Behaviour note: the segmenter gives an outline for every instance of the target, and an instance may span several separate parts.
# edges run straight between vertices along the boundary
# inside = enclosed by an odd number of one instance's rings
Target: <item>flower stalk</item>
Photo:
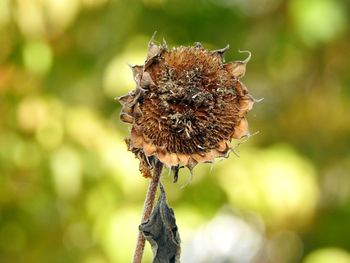
[[[142,223],[146,222],[149,218],[151,214],[153,208],[155,197],[157,190],[160,178],[162,172],[163,164],[159,161],[158,160],[154,166],[152,175],[146,196],[144,204],[141,222]],[[143,232],[139,231],[136,245],[133,256],[132,263],[141,263],[142,260],[145,243],[145,238],[142,233]]]

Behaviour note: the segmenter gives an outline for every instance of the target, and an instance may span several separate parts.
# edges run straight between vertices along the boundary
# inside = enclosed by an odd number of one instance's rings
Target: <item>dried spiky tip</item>
[[[136,89],[118,99],[123,106],[120,117],[122,121],[132,124],[131,135],[128,141],[129,149],[137,155],[141,162],[146,163],[150,156],[158,158],[161,162],[170,167],[182,164],[192,169],[197,163],[213,161],[217,157],[226,157],[229,152],[231,139],[239,139],[244,136],[249,136],[248,125],[245,115],[252,108],[254,101],[240,79],[244,75],[247,63],[250,57],[244,61],[237,61],[224,63],[223,54],[229,48],[213,51],[205,50],[198,42],[192,47],[179,47],[168,50],[165,43],[158,45],[151,41],[149,45],[147,58],[144,65],[131,66],[136,84]]]

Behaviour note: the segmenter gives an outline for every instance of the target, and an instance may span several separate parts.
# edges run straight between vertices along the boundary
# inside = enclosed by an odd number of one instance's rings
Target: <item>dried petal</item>
[[[244,117],[248,111],[249,112],[251,110],[254,104],[254,102],[251,98],[247,97],[243,97],[245,98],[240,99],[239,103],[240,109],[239,117],[240,115],[240,117]]]
[[[216,149],[217,151],[222,152],[226,152],[228,148],[228,145],[226,140],[224,140],[219,143],[217,148]]]
[[[138,65],[132,65],[134,66],[129,65],[132,71],[134,79],[136,83],[139,83],[143,72],[143,64],[142,66]]]
[[[249,53],[248,57],[246,60],[242,61],[236,61],[226,64],[225,63],[225,68],[230,71],[233,76],[237,79],[238,79],[242,78],[245,74],[246,70],[246,65],[249,61],[251,57],[251,53],[248,51],[238,51],[242,53],[245,52]]]
[[[140,83],[142,88],[146,89],[150,87],[151,86],[155,86],[155,84],[152,79],[149,73],[148,72],[144,72],[142,76],[141,81]]]
[[[178,165],[179,163],[179,161],[176,153],[172,153],[168,154],[169,158],[168,156],[169,161],[168,165],[173,166]]]
[[[190,156],[187,156],[189,155],[179,153],[178,155],[177,153],[178,158],[181,164],[182,163],[183,165],[187,165],[189,161]]]
[[[120,119],[124,122],[132,124],[133,122],[133,117],[131,115],[124,113],[123,112],[120,116]]]
[[[142,136],[140,136],[136,131],[134,127],[131,131],[131,138],[132,146],[135,148],[142,148],[143,146],[143,140]]]
[[[249,135],[248,124],[247,120],[244,118],[242,118],[239,124],[235,127],[234,132],[232,136],[232,138],[236,139],[240,139],[245,136]]]
[[[150,156],[156,153],[157,149],[157,148],[153,143],[149,142],[148,143],[144,143],[143,145],[143,149],[146,156]]]
[[[195,153],[190,156],[198,163],[200,163],[208,161],[210,158],[211,160],[210,156],[209,156],[206,154],[202,155],[197,153]]]
[[[192,175],[192,172],[194,168],[197,164],[197,162],[191,157],[190,157],[187,165],[186,166],[190,171]]]
[[[123,106],[129,103],[133,100],[132,96],[133,95],[129,93],[120,97],[118,97],[118,99],[122,106],[123,104]]]

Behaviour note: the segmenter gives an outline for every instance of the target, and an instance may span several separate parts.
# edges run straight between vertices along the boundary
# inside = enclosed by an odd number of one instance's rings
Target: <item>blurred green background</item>
[[[190,45],[199,40],[207,49],[217,49],[231,44],[225,60],[244,59],[237,49],[250,50],[253,56],[243,81],[255,98],[265,98],[248,115],[251,132],[261,131],[238,148],[239,157],[233,154],[227,159],[212,165],[204,164],[196,167],[191,183],[189,172],[181,169],[179,182],[174,185],[166,170],[162,179],[167,191],[170,206],[174,207],[182,241],[182,262],[350,263],[350,36],[349,32],[350,2],[346,0],[142,0],[0,0],[0,262],[75,262],[92,263],[129,262],[133,251],[148,181],[140,176],[137,161],[126,149],[123,139],[128,133],[128,126],[119,122],[120,105],[113,100],[135,87],[128,64],[142,64],[145,60],[147,44],[154,31],[158,31],[157,40],[165,38],[169,46]],[[152,253],[147,245],[144,262],[150,262]]]

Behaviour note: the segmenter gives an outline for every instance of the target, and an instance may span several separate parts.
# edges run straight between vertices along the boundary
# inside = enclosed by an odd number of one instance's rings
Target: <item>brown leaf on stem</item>
[[[153,263],[162,263],[167,262],[172,263],[179,262],[180,254],[180,239],[173,209],[169,207],[167,203],[166,196],[163,186],[160,184],[161,193],[156,206],[154,208],[150,217],[147,221],[143,223],[139,226],[139,230],[142,232],[146,239],[150,244],[152,248],[154,255]]]

